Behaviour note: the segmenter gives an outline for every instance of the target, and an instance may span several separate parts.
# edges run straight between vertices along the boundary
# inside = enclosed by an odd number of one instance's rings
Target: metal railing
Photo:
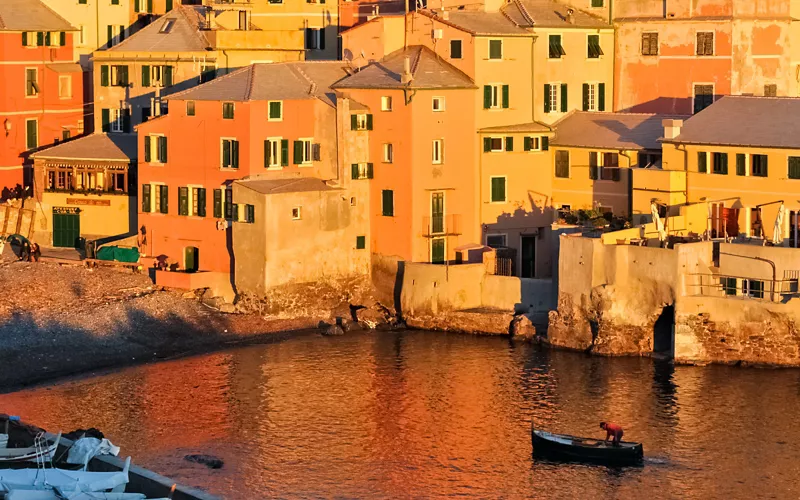
[[[435,237],[459,235],[462,234],[461,225],[461,214],[449,214],[445,215],[424,216],[423,221],[423,237],[431,238]]]
[[[775,302],[794,297],[800,297],[800,288],[799,283],[800,271],[784,271],[784,279],[761,279],[739,276],[715,274],[688,274],[686,286],[688,295],[716,297],[745,298],[763,300]]]

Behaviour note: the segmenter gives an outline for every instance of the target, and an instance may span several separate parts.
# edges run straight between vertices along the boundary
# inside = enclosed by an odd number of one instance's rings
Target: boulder
[[[536,329],[529,318],[525,314],[521,314],[514,317],[509,327],[509,333],[512,338],[520,340],[531,341],[536,337]]]
[[[337,324],[329,324],[325,322],[320,321],[318,325],[321,334],[325,336],[339,336],[344,335],[345,329],[341,326]]]
[[[208,466],[209,468],[216,469],[220,469],[224,464],[223,460],[217,457],[210,455],[205,455],[198,454],[194,455],[187,455],[183,458],[188,461],[197,463]]]

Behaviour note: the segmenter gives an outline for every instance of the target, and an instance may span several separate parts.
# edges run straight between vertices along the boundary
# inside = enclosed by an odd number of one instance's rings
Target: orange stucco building
[[[722,95],[797,96],[798,84],[796,77],[799,28],[794,20],[800,5],[792,7],[789,1],[757,2],[750,0],[677,0],[668,2],[620,2],[614,4],[614,21],[616,29],[616,86],[614,110],[655,113],[691,114],[705,108]]]
[[[463,243],[475,242],[479,236],[478,211],[476,191],[478,182],[475,158],[471,142],[475,136],[474,99],[477,88],[467,75],[442,60],[426,47],[414,46],[393,53],[336,84],[334,88],[345,93],[369,108],[370,113],[364,124],[370,131],[370,162],[374,164],[374,176],[371,182],[371,243],[373,253],[414,261],[437,262],[454,259],[456,247]],[[351,125],[360,126],[358,114]]]
[[[0,93],[0,124],[3,128],[0,138],[0,199],[12,195],[17,186],[30,185],[32,172],[28,154],[42,147],[81,133],[83,126],[83,85],[81,67],[73,62],[73,39],[75,27],[37,0],[4,0],[0,5]]]

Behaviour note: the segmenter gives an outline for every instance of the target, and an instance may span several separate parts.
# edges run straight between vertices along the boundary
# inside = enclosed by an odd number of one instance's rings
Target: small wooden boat
[[[65,492],[101,492],[108,491],[116,493],[123,493],[129,480],[130,456],[125,461],[123,470],[115,472],[98,472],[76,471],[57,468],[43,468],[41,463],[37,469],[28,469],[0,470],[0,492],[8,492],[12,490],[56,490],[63,494]]]
[[[581,461],[612,464],[635,464],[643,460],[643,445],[639,443],[622,441],[616,446],[610,442],[606,443],[602,440],[559,434],[555,434],[540,430],[532,429],[532,436],[533,450],[536,455],[575,461]]]
[[[24,448],[12,448],[0,447],[0,463],[34,461],[41,458],[49,461],[53,458],[61,439],[61,433],[59,433],[53,443],[43,447],[39,446],[35,446]]]

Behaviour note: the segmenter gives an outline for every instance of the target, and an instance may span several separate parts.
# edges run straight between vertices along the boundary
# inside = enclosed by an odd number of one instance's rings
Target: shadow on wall
[[[690,115],[694,113],[694,100],[690,97],[658,97],[658,98],[626,108],[617,110],[618,112],[641,113],[653,113],[679,115]],[[722,95],[713,95],[713,101],[720,99]]]
[[[532,209],[526,210],[521,205],[512,212],[505,212],[499,215],[494,223],[484,224],[484,239],[481,243],[487,244],[491,242],[486,236],[497,235],[505,235],[505,246],[514,250],[515,257],[512,264],[512,275],[528,278],[540,277],[545,278],[550,277],[550,268],[551,250],[547,248],[544,235],[555,219],[556,211],[552,206],[547,206],[549,198],[534,192],[528,192],[528,203]],[[540,201],[534,200],[535,195]]]

